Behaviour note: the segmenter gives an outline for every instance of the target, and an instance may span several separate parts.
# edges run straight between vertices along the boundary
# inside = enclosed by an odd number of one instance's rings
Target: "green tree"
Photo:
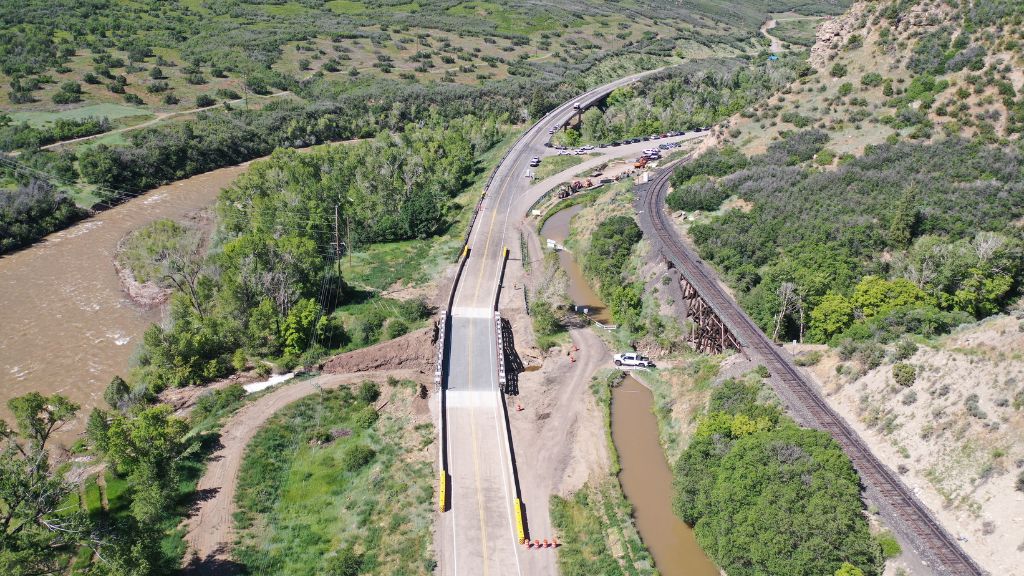
[[[95,449],[102,453],[106,452],[108,444],[108,432],[110,427],[108,414],[100,408],[94,408],[90,413],[86,426],[86,437]]]
[[[119,409],[123,408],[123,404],[127,401],[130,389],[126,381],[116,374],[104,391],[103,397],[106,403],[111,407],[115,409]]]
[[[142,409],[133,414],[116,414],[108,432],[108,457],[118,473],[127,476],[132,496],[131,513],[143,525],[153,526],[168,514],[177,490],[181,459],[190,451],[196,449],[187,436],[189,427],[185,421],[172,415],[173,409],[167,405],[159,405]]]
[[[998,273],[990,274],[978,268],[972,268],[969,277],[964,280],[960,288],[956,290],[951,299],[953,309],[970,313],[978,319],[998,312],[1005,297],[1013,287],[1013,276]]]
[[[566,146],[571,147],[575,147],[579,145],[581,141],[581,135],[579,131],[573,128],[569,128],[564,131],[564,141]]]
[[[284,354],[298,357],[307,348],[314,338],[322,338],[325,332],[327,324],[327,317],[321,313],[320,306],[316,301],[309,299],[301,299],[290,310],[283,324]]]
[[[47,444],[53,432],[59,429],[77,413],[79,407],[61,395],[45,396],[35,392],[9,400],[8,405],[15,418],[16,430],[0,419],[0,548],[0,573],[13,576],[26,576],[61,573],[65,564],[65,557],[61,552],[86,539],[89,529],[88,520],[81,511],[62,509],[64,499],[75,491],[60,469],[51,469]]]
[[[590,142],[600,142],[607,139],[606,127],[604,121],[604,114],[596,108],[592,108],[583,113],[581,127],[581,135],[583,140]]]
[[[896,308],[906,306],[934,306],[934,299],[908,280],[901,278],[889,281],[873,275],[864,277],[854,289],[852,300],[853,306],[861,311],[868,318],[885,313]]]
[[[825,342],[835,335],[840,333],[850,325],[854,318],[854,307],[847,298],[836,292],[830,291],[823,297],[818,305],[812,309],[810,316],[811,320],[809,337],[812,341]]]
[[[890,242],[896,247],[904,248],[910,245],[918,219],[916,192],[912,187],[905,190],[891,217],[889,235]]]
[[[840,568],[836,570],[834,576],[864,576],[864,572],[860,569],[853,565],[848,562],[844,562]]]

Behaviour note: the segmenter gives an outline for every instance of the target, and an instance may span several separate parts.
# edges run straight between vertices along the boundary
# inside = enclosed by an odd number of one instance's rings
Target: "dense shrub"
[[[674,466],[674,509],[679,516],[693,526],[699,543],[723,570],[731,575],[748,576],[770,573],[808,576],[834,573],[847,561],[872,576],[880,573],[876,561],[879,546],[873,542],[862,509],[859,480],[848,458],[828,434],[799,428],[775,410],[756,401],[758,387],[729,381],[712,393],[707,415],[699,421],[693,440]]]
[[[608,306],[614,318],[621,324],[631,325],[639,320],[639,314],[642,303],[642,285],[625,283],[623,279],[623,274],[632,250],[642,237],[642,232],[632,217],[625,216],[612,216],[601,222],[591,236],[589,245],[582,260],[583,271],[590,277],[597,280],[599,294]]]
[[[712,211],[718,209],[722,202],[729,197],[729,192],[712,181],[705,177],[696,177],[685,184],[675,186],[672,191],[666,198],[667,205],[673,210],[693,211],[698,210]]]
[[[962,322],[991,315],[1012,300],[1024,276],[1021,241],[1011,222],[1024,215],[1024,158],[1014,147],[992,148],[956,138],[933,144],[901,144],[870,147],[864,155],[827,172],[809,171],[799,166],[823,148],[827,136],[815,131],[793,133],[715,183],[716,190],[743,198],[754,206],[749,212],[732,210],[690,229],[703,257],[717,263],[740,292],[740,301],[762,327],[772,330],[779,316],[779,287],[785,282],[794,283],[810,322],[809,338],[823,342],[840,333],[844,338],[895,341],[906,333],[939,334]],[[878,302],[885,301],[882,311],[867,300],[852,301],[853,290],[865,275],[893,279],[864,288]],[[789,314],[783,317],[783,333],[790,339],[800,335],[799,318]],[[702,171],[691,167],[681,185]],[[880,262],[879,253],[894,254],[890,263]]]
[[[349,447],[342,455],[340,463],[343,469],[347,471],[357,471],[371,462],[376,454],[374,450],[368,446],[359,444]]]
[[[899,385],[905,387],[910,387],[915,383],[916,377],[916,370],[914,366],[903,363],[898,363],[893,366],[892,372],[895,382]]]
[[[11,189],[0,190],[0,254],[8,252],[27,245],[53,231],[61,229],[85,216],[85,211],[77,207],[73,201],[47,183],[32,179],[27,184]]]

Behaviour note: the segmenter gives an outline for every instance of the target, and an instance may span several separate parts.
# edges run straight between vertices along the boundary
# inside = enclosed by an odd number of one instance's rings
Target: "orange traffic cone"
[[[576,360],[574,356],[570,355],[571,362],[574,363],[576,362]]]
[[[517,411],[523,411],[524,409],[522,405],[517,403],[516,410]]]
[[[551,546],[550,542],[546,539],[543,540],[544,546],[546,548],[547,548]]]
[[[540,541],[535,539],[533,542],[534,542],[534,547],[539,548],[540,548]]]

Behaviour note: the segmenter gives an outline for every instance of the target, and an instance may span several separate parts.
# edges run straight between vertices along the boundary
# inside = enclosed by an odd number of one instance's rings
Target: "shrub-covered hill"
[[[766,154],[748,158],[733,148],[710,152],[675,175],[675,187],[668,199],[670,207],[686,211],[715,209],[729,196],[742,201],[744,209],[727,208],[690,226],[689,230],[702,255],[717,266],[739,292],[740,301],[762,328],[777,338],[822,341],[845,338],[894,340],[904,332],[933,334],[968,320],[988,316],[1006,307],[1019,293],[1024,274],[1020,220],[1024,210],[1024,156],[1017,146],[995,147],[954,137],[937,143],[881,144],[829,171],[813,165],[812,157],[823,155],[829,137],[821,131],[799,132],[770,145]]]
[[[123,102],[159,108],[191,107],[199,95],[221,94],[226,100],[246,87],[256,92],[285,87],[296,80],[316,74],[341,79],[397,76],[410,81],[480,83],[511,76],[560,76],[587,68],[610,55],[630,53],[668,56],[702,47],[735,53],[749,50],[768,9],[759,2],[724,3],[707,0],[685,4],[663,0],[643,0],[626,5],[614,2],[512,0],[504,2],[430,0],[410,3],[383,0],[241,1],[174,3],[157,1],[94,0],[86,2],[6,1],[0,4],[0,72],[11,89],[4,104],[35,109],[36,99],[47,105],[95,101]],[[785,0],[777,10],[798,9],[814,13],[839,13],[847,3],[816,0]]]
[[[832,340],[895,339],[905,332],[930,334],[1005,309],[1021,290],[1021,207],[1024,203],[1020,134],[1024,127],[1024,60],[1019,46],[1024,37],[1024,12],[1004,2],[965,4],[935,0],[895,0],[891,2],[858,2],[841,17],[821,23],[806,66],[773,97],[751,105],[728,120],[717,132],[720,148],[678,171],[668,203],[673,210],[711,212],[697,218],[690,230],[703,255],[719,267],[738,291],[741,302],[763,328],[778,339]]]
[[[729,139],[748,152],[758,153],[788,130],[816,127],[832,134],[834,150],[859,154],[865,145],[893,139],[933,140],[952,135],[979,137],[990,143],[1018,139],[1024,128],[1024,50],[1024,12],[1018,2],[1000,1],[964,3],[941,0],[896,0],[877,2],[858,2],[839,18],[821,21],[809,60],[815,73],[801,77],[774,97],[747,109],[730,122]]]

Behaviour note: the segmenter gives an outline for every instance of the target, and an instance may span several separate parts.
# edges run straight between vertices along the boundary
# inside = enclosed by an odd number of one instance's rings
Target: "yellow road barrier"
[[[520,499],[516,498],[514,502],[517,532],[520,545],[526,541],[526,537],[523,520],[522,505]]]
[[[440,472],[439,488],[440,486],[439,497],[439,511],[443,513],[446,511],[447,497],[447,475],[445,469]]]
[[[506,260],[509,256],[509,248],[505,247],[503,256]]]
[[[463,258],[469,257],[468,256],[470,251],[470,247],[468,246],[468,242],[465,246],[464,244]]]

